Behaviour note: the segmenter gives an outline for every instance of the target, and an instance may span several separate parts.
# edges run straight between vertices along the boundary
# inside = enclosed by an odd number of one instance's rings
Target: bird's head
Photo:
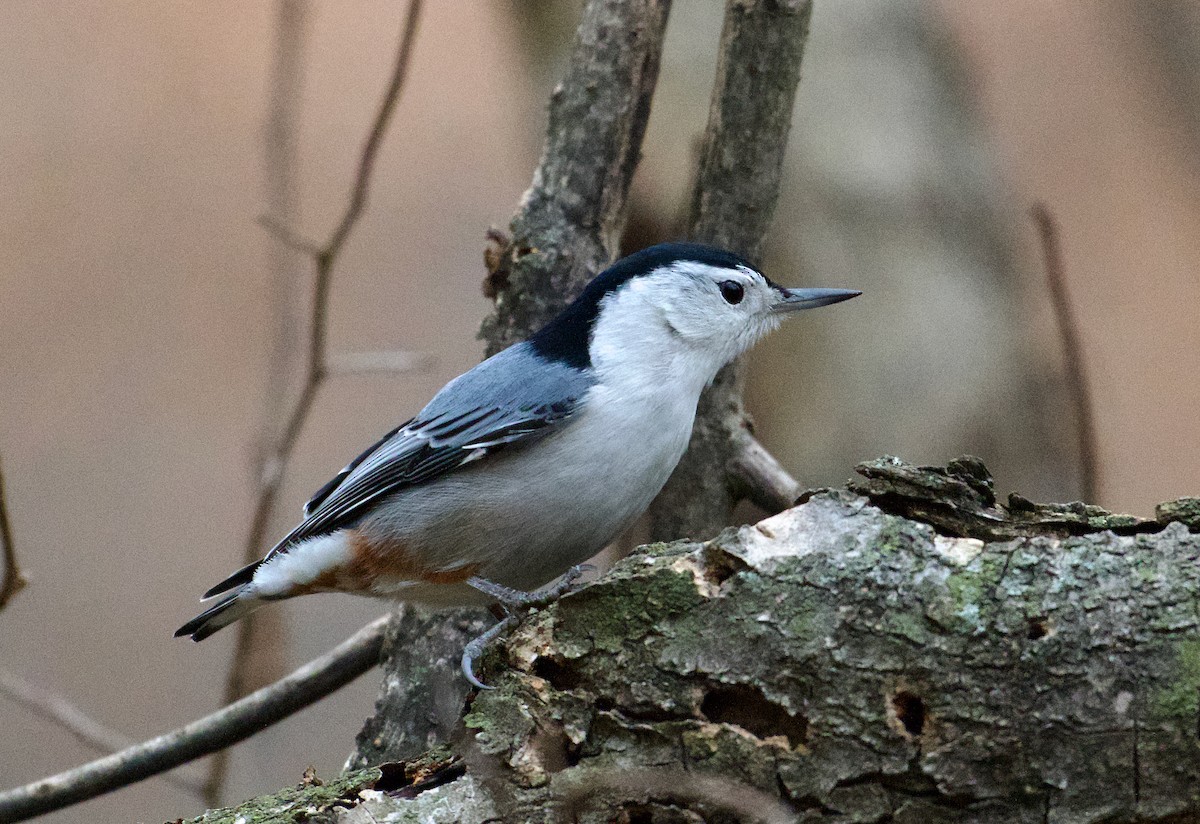
[[[703,386],[725,365],[798,310],[828,305],[857,296],[859,291],[840,289],[790,289],[774,284],[745,259],[728,251],[697,244],[667,243],[648,248],[621,259],[595,278],[574,302],[530,341],[543,356],[603,372],[639,370],[691,380]]]

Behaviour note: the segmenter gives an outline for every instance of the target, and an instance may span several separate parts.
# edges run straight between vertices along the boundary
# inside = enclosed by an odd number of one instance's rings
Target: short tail
[[[177,630],[174,637],[190,636],[193,641],[199,642],[221,629],[235,622],[264,604],[266,600],[248,591],[248,586],[242,585]]]

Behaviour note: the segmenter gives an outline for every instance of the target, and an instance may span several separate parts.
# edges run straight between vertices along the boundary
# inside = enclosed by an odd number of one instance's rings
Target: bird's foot
[[[480,689],[493,689],[476,678],[474,671],[474,662],[481,656],[487,645],[517,623],[521,613],[550,604],[569,591],[583,573],[595,569],[591,564],[580,564],[570,569],[561,579],[548,589],[532,593],[516,590],[479,577],[471,577],[467,582],[470,586],[496,599],[505,614],[504,618],[482,635],[468,643],[464,649],[461,661],[461,668],[464,675],[471,684]]]
[[[555,601],[569,590],[583,573],[594,570],[594,566],[587,564],[580,564],[571,568],[552,587],[534,592],[527,592],[513,589],[477,576],[468,579],[467,584],[481,592],[492,597],[508,611],[534,608],[544,606]]]

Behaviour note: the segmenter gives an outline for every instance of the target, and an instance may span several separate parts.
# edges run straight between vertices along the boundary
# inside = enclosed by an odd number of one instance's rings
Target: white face
[[[644,279],[660,309],[663,323],[675,334],[697,347],[709,349],[722,355],[727,362],[748,349],[763,336],[778,327],[782,317],[776,310],[782,301],[782,294],[759,273],[748,267],[726,268],[685,261],[660,274],[656,273]]]
[[[618,368],[628,372],[639,370],[659,373],[659,379],[679,379],[701,387],[712,379],[719,369],[778,326],[784,315],[778,310],[785,301],[784,293],[769,284],[761,274],[745,266],[733,269],[686,261],[679,262],[633,279],[605,299],[590,342],[593,362],[598,369]]]

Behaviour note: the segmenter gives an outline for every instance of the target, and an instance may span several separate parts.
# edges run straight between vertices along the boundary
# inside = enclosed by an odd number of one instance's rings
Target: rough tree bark
[[[490,355],[526,337],[558,313],[591,279],[617,256],[629,187],[638,162],[661,56],[670,0],[592,0],[585,5],[566,76],[551,97],[546,143],[532,183],[510,225],[510,235],[488,254],[489,277],[484,289],[495,301],[495,310],[480,329]]]
[[[975,459],[960,459],[946,468],[918,468],[885,458],[859,468],[866,480],[809,495],[803,504],[754,526],[727,530],[711,541],[647,545],[606,576],[527,620],[485,670],[497,689],[477,696],[465,716],[463,741],[407,762],[347,776],[333,801],[317,802],[306,790],[254,802],[261,810],[308,804],[315,822],[550,822],[787,820],[857,822],[1184,822],[1200,816],[1200,498],[1161,506],[1156,522],[1111,515],[1093,506],[1039,506],[1016,496],[998,505],[986,469]],[[202,820],[256,820],[244,807]]]

